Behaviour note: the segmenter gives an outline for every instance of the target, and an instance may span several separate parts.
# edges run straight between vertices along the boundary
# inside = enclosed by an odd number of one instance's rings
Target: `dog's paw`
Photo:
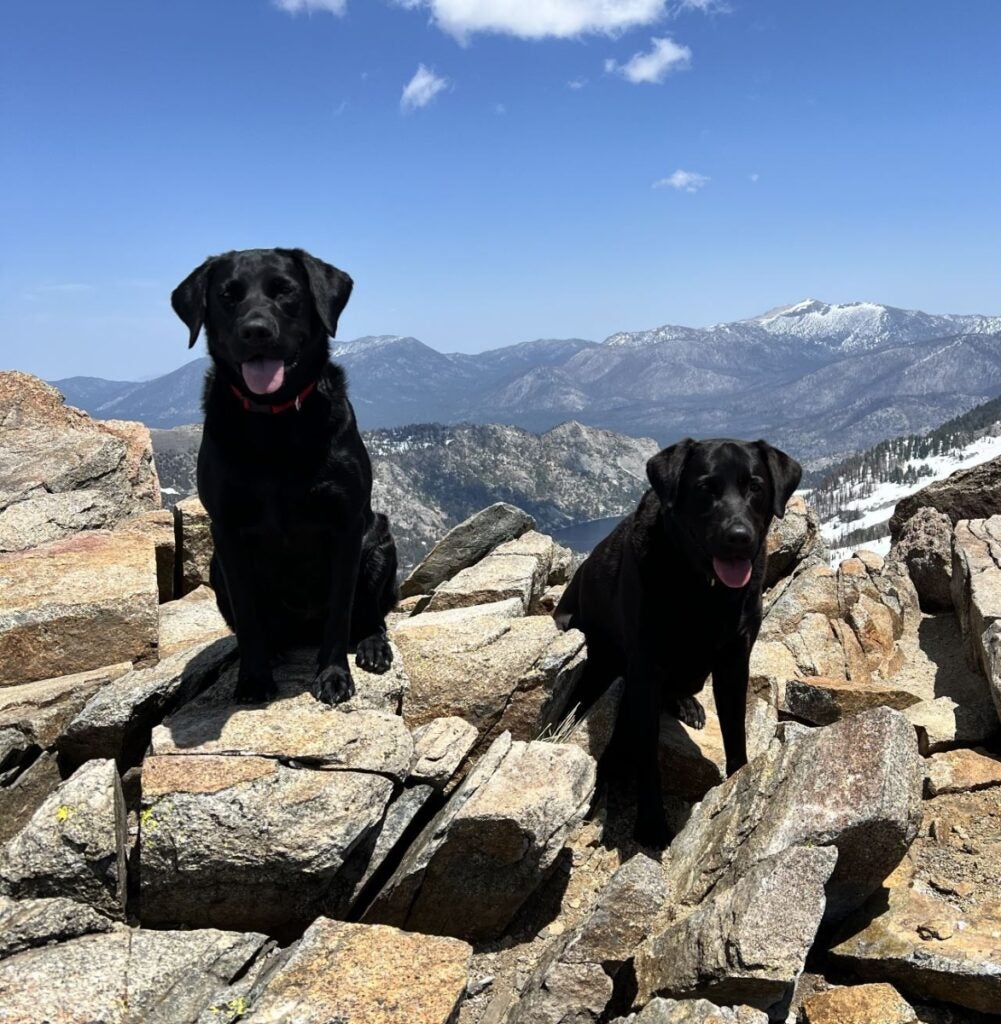
[[[330,705],[338,704],[350,699],[355,694],[355,686],[350,671],[346,666],[329,665],[320,669],[315,676],[311,689],[312,694],[318,701]]]
[[[359,668],[370,673],[381,674],[386,672],[391,666],[393,659],[392,648],[384,634],[378,633],[359,641],[356,650],[356,663]]]
[[[277,695],[277,687],[270,671],[265,673],[245,673],[241,670],[234,692],[234,701],[239,704],[261,704],[265,703]]]
[[[673,713],[680,721],[694,729],[704,729],[706,721],[705,710],[697,699],[693,697],[684,697],[676,700]]]

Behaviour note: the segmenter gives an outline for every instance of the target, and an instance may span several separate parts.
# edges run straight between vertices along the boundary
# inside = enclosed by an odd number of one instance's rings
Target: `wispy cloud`
[[[289,13],[295,14],[303,12],[310,13],[314,11],[325,11],[339,16],[345,13],[347,6],[347,0],[274,0],[275,6]]]
[[[753,183],[757,183],[760,179],[760,173],[753,173],[749,176],[749,180]]]
[[[694,193],[700,190],[711,180],[709,177],[696,172],[678,169],[670,176],[654,182],[653,188],[672,188],[679,191]]]
[[[681,13],[687,11],[695,11],[706,14],[719,13],[729,13],[730,9],[729,5],[723,0],[677,0],[673,13]]]
[[[692,53],[688,47],[679,44],[667,37],[651,39],[652,49],[648,52],[638,52],[622,65],[610,58],[606,60],[604,66],[606,72],[619,74],[632,83],[659,84],[672,71],[683,70],[690,66]]]
[[[407,83],[402,92],[400,104],[402,110],[408,111],[425,107],[442,91],[447,87],[449,83],[447,78],[438,75],[431,69],[420,63],[412,79]]]
[[[582,90],[588,83],[588,79],[585,77],[581,77],[570,80],[567,84],[570,89],[575,90]]]
[[[420,6],[428,7],[436,24],[445,31],[461,40],[475,33],[505,34],[527,39],[556,38],[571,38],[588,34],[615,34],[635,27],[652,24],[666,16],[668,9],[668,0],[394,0],[398,5],[411,9]]]

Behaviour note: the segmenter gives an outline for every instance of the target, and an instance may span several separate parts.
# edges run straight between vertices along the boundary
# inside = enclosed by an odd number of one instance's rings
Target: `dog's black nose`
[[[724,538],[727,545],[735,549],[745,548],[751,544],[752,540],[752,533],[748,526],[738,523],[730,526],[725,531]]]
[[[257,342],[268,342],[274,340],[277,335],[273,325],[264,319],[255,319],[242,322],[238,329],[238,334],[241,340],[248,343]]]

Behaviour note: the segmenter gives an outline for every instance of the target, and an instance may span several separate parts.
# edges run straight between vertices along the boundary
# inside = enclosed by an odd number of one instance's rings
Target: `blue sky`
[[[593,337],[670,322],[699,325],[751,315],[809,295],[832,301],[868,299],[937,312],[1001,312],[1001,61],[1001,5],[995,0],[961,2],[837,0],[408,0],[39,0],[5,6],[0,35],[0,318],[0,364],[55,378],[83,373],[128,380],[169,370],[187,359],[185,330],[169,310],[169,291],[205,255],[232,248],[298,244],[352,273],[357,285],[339,334],[411,333],[437,349],[472,351],[544,337]]]

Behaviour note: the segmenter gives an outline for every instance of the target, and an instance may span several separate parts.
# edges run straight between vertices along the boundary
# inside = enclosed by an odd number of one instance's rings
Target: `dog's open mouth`
[[[279,359],[256,358],[242,363],[241,370],[244,381],[249,390],[256,394],[271,394],[278,390],[284,382],[285,370],[285,363]]]
[[[752,575],[752,561],[745,559],[724,559],[713,557],[713,568],[717,577],[725,586],[736,589],[746,586]]]

